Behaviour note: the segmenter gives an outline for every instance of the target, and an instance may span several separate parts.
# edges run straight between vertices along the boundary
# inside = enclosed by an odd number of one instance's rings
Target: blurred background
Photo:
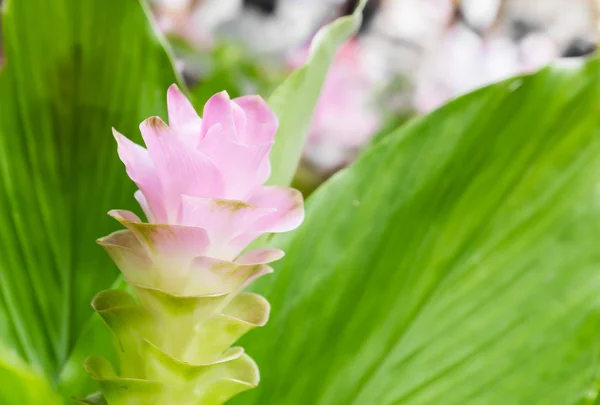
[[[362,27],[356,38],[341,49],[330,71],[313,119],[312,128],[295,185],[307,194],[333,173],[348,164],[371,142],[384,136],[387,130],[416,115],[427,113],[459,95],[496,81],[518,74],[532,72],[549,63],[575,64],[594,52],[598,41],[599,5],[596,0],[369,0]],[[154,0],[152,5],[158,27],[164,32],[175,49],[178,68],[191,88],[198,105],[214,92],[225,89],[233,96],[250,93],[266,96],[288,73],[306,60],[311,39],[322,25],[339,16],[351,13],[357,0]]]

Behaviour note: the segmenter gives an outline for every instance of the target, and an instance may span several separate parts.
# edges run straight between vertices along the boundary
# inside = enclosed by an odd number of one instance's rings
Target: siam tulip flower
[[[134,143],[115,130],[119,156],[125,165],[127,173],[140,189],[134,194],[149,222],[144,222],[131,211],[115,210],[109,213],[126,227],[99,240],[123,273],[139,304],[127,292],[114,290],[101,292],[92,303],[117,337],[120,359],[120,375],[116,374],[107,360],[99,357],[89,357],[86,366],[91,375],[100,382],[103,396],[110,405],[133,404],[220,404],[237,393],[257,385],[259,378],[257,366],[241,347],[229,348],[244,333],[267,322],[269,303],[260,295],[242,292],[245,287],[257,278],[272,271],[268,264],[282,257],[284,252],[275,249],[243,250],[256,238],[265,233],[290,231],[300,225],[304,215],[302,195],[294,189],[263,185],[270,175],[269,155],[279,123],[267,104],[258,96],[248,96],[230,100],[226,92],[216,94],[206,103],[202,119],[175,85],[168,90],[169,126],[156,116],[145,120],[140,127],[147,149]]]

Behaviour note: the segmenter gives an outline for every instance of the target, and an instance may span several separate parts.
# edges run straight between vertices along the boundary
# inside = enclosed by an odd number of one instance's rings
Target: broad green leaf
[[[321,29],[314,38],[311,45],[309,58],[305,65],[290,75],[273,93],[268,100],[269,104],[279,119],[280,125],[275,138],[275,144],[271,153],[272,173],[268,183],[272,185],[289,185],[296,171],[301,155],[306,136],[309,131],[314,108],[317,102],[330,65],[340,46],[359,30],[362,20],[362,12],[367,0],[361,0],[353,14],[338,19]]]
[[[111,134],[111,125],[130,135],[138,134],[138,123],[150,115],[165,115],[165,96],[168,85],[176,81],[171,62],[149,21],[147,11],[139,0],[9,0],[4,3],[3,30],[6,64],[0,75],[0,211],[5,214],[0,227],[0,327],[0,341],[36,369],[41,369],[53,385],[92,312],[90,302],[95,293],[110,286],[117,275],[117,270],[104,251],[95,244],[95,239],[114,230],[116,225],[106,214],[108,209],[134,207],[134,185],[128,179],[116,153],[116,145]],[[12,389],[4,384],[0,391]]]
[[[328,404],[554,405],[592,404],[597,394],[600,340],[600,204],[600,61],[595,59],[578,68],[547,68],[532,76],[507,80],[459,99],[387,137],[351,167],[335,176],[308,201],[306,223],[295,233],[275,240],[287,253],[273,276],[259,281],[256,289],[272,303],[272,318],[265,328],[251,333],[241,343],[261,366],[261,386],[235,399],[232,404]]]

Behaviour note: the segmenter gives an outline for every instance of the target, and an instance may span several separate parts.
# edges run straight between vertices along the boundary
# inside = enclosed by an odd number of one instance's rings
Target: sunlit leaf
[[[308,201],[306,223],[294,234],[274,241],[288,253],[272,276],[259,281],[257,289],[272,302],[272,319],[265,328],[251,333],[241,343],[260,365],[262,379],[260,387],[233,400],[233,404],[328,404],[561,405],[593,403],[597,393],[600,328],[600,197],[600,62],[596,59],[577,69],[548,68],[532,76],[512,79],[466,96],[388,136],[351,167],[335,176]]]

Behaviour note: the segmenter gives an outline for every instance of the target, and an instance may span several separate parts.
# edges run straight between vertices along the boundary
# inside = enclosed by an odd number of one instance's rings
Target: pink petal
[[[263,208],[240,201],[196,198],[184,195],[182,199],[182,214],[181,223],[190,226],[200,227],[206,230],[211,240],[211,250],[216,256],[228,259],[233,257],[246,246],[230,245],[230,241],[239,235],[254,229],[261,218],[274,212],[273,208]]]
[[[257,178],[257,182],[261,185],[265,183],[269,178],[271,173],[271,166],[270,159],[266,158],[261,165],[258,170]]]
[[[193,259],[191,267],[189,283],[189,291],[199,295],[199,291],[203,294],[232,293],[239,292],[252,282],[258,278],[273,271],[269,266],[262,264],[242,265],[227,261],[201,256]]]
[[[247,118],[245,114],[243,109],[235,103],[231,102],[233,118],[235,126],[236,140],[240,143],[240,137],[246,130],[247,122]]]
[[[176,132],[178,136],[182,136],[188,139],[191,145],[197,145],[200,135],[202,121],[189,101],[174,83],[169,88],[167,94],[168,114],[170,127]]]
[[[148,275],[148,271],[151,267],[152,263],[146,252],[133,233],[128,230],[120,230],[96,241],[106,250],[127,279],[138,282],[143,281]]]
[[[229,199],[245,199],[267,179],[270,169],[268,157],[273,143],[267,143],[251,145],[245,145],[231,141],[225,136],[223,128],[218,124],[213,126],[201,143],[199,148],[216,164],[223,176],[225,187],[224,196]]]
[[[164,201],[170,224],[174,221],[179,209],[181,194],[187,194],[193,196],[218,198],[222,196],[224,191],[224,185],[222,176],[215,163],[202,153],[190,147],[178,138],[160,118],[154,117],[143,122],[140,128],[148,146],[148,150],[164,189]]]
[[[117,210],[113,210],[108,213],[120,222],[132,232],[137,238],[141,245],[155,262],[157,257],[162,258],[168,261],[190,260],[194,257],[203,255],[207,250],[210,245],[210,240],[206,230],[199,228],[174,225],[158,224],[149,224],[133,220],[135,215],[127,211]]]
[[[273,142],[275,134],[279,125],[278,119],[265,101],[259,96],[242,96],[232,101],[243,109],[247,121],[245,131],[239,134],[239,141],[244,144],[256,144]]]
[[[131,222],[142,222],[140,218],[137,215],[130,211],[126,210],[111,210],[108,214],[119,221],[120,222],[128,221]]]
[[[203,139],[211,128],[216,124],[220,124],[224,131],[223,134],[232,141],[236,139],[236,130],[231,101],[226,91],[223,91],[211,97],[204,106],[203,115],[201,137]]]
[[[140,125],[140,130],[149,155],[155,165],[161,154],[161,150],[165,139],[175,138],[175,134],[172,133],[172,131],[164,122],[160,117],[153,116],[143,121]]]
[[[263,187],[247,201],[257,206],[275,208],[276,211],[259,219],[255,229],[260,232],[286,232],[296,228],[304,221],[304,210],[302,193],[292,188],[275,187],[272,186],[268,187]]]
[[[118,153],[126,168],[128,176],[135,182],[144,195],[147,201],[148,211],[152,212],[152,216],[155,220],[160,221],[166,220],[166,213],[162,198],[162,188],[154,165],[146,149],[134,143],[113,128],[113,134],[117,142],[118,148]]]
[[[143,193],[142,194],[141,190],[137,190],[134,194],[134,197],[142,209],[148,221],[153,223],[158,222],[154,216],[153,212],[149,208],[147,200]]]
[[[245,233],[239,235],[229,241],[230,251],[234,255],[238,254],[259,237],[266,232],[258,231],[249,231]]]
[[[270,249],[266,248],[264,249],[259,249],[250,251],[243,254],[236,259],[234,263],[245,265],[251,265],[269,263],[276,261],[280,259],[284,256],[284,251],[277,249]]]

